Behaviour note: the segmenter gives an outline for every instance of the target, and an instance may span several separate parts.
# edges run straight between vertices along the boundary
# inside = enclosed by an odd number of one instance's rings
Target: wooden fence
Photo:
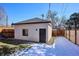
[[[65,30],[63,29],[53,29],[52,32],[52,36],[64,36],[65,34]]]
[[[77,35],[75,35],[75,29],[73,29],[69,31],[70,30],[58,29],[54,29],[56,30],[52,30],[52,36],[65,36],[67,39],[76,44],[79,45],[79,29],[77,29]],[[75,38],[76,36],[76,40]]]
[[[79,29],[77,29],[77,34],[75,37],[75,30],[74,29],[70,30],[70,33],[69,30],[65,30],[65,37],[69,39],[70,41],[79,45]],[[74,38],[76,37],[77,39]]]
[[[14,29],[4,29],[1,31],[1,35],[5,36],[7,38],[14,38]]]

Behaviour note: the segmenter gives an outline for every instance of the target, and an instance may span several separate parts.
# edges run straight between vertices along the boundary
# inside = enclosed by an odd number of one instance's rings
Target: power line
[[[67,5],[63,3],[63,8],[62,15],[65,15],[65,11],[67,11]]]
[[[8,25],[8,16],[6,14],[6,28]]]
[[[50,2],[49,5],[49,9],[50,11],[51,4]]]

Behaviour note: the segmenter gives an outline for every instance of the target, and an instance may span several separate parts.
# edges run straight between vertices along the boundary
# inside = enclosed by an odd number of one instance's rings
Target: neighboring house
[[[16,23],[12,24],[14,25],[15,33],[15,39],[19,39],[31,41],[40,42],[49,43],[47,42],[51,39],[52,35],[52,28],[51,21],[47,20],[45,20],[38,18],[33,18],[28,20],[27,20]]]

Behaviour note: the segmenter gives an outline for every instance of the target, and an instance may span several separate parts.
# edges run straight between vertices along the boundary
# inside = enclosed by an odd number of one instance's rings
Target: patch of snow
[[[56,41],[51,45],[48,45],[44,43],[36,43],[31,46],[34,46],[27,51],[27,49],[25,49],[21,51],[15,53],[15,56],[79,56],[79,46],[76,45],[72,43],[67,39],[64,37],[58,37],[54,40]]]
[[[53,48],[55,48],[55,42],[53,45]]]

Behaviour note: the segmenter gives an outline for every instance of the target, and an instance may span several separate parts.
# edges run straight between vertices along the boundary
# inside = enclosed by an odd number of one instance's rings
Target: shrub
[[[14,46],[16,47],[11,47],[8,45],[0,45],[2,48],[0,50],[0,55],[5,56],[5,55],[9,55],[15,52],[18,48],[19,47]]]
[[[0,47],[0,56],[8,56],[13,53],[19,50],[26,48],[31,48],[31,46],[26,44],[13,45],[9,44],[1,44]]]

